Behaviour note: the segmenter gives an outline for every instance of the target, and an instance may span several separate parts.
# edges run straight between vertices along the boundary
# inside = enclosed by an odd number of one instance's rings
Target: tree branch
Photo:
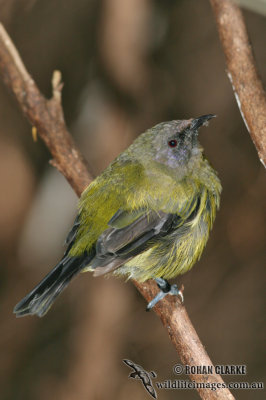
[[[61,73],[55,70],[52,80],[53,97],[48,101],[40,92],[35,83],[27,71],[15,47],[1,23],[0,25],[0,48],[0,67],[3,79],[5,83],[14,94],[23,112],[27,117],[32,125],[36,127],[40,136],[53,156],[52,164],[64,175],[77,194],[80,195],[92,179],[88,172],[86,163],[68,131],[65,124],[63,112],[61,104],[61,91],[62,87],[61,78]]]
[[[36,127],[40,136],[43,140],[53,156],[52,164],[64,175],[76,193],[80,195],[84,189],[91,181],[91,177],[88,172],[86,163],[74,143],[66,127],[61,104],[61,94],[62,86],[60,73],[55,71],[52,79],[53,95],[50,101],[45,99],[28,73],[14,45],[2,25],[0,23],[0,71],[7,86],[15,96],[21,109],[32,125]],[[194,366],[196,365],[213,366],[188,316],[184,306],[174,297],[168,296],[155,306],[154,310],[161,319],[184,365]],[[234,399],[228,389],[222,388],[215,391],[209,389],[197,388],[202,399]],[[132,281],[148,303],[156,294],[159,290],[152,280],[142,284]],[[190,378],[197,383],[214,384],[223,384],[222,377],[214,373],[206,375],[199,375],[191,374]]]
[[[247,31],[242,13],[238,6],[230,0],[210,0],[215,16],[220,38],[225,56],[228,70],[227,73],[232,85],[238,106],[243,119],[257,150],[261,162],[266,168],[266,97],[262,83],[259,77],[249,41]]]

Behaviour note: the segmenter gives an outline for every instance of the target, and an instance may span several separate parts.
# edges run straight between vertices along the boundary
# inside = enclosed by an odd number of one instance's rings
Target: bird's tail
[[[73,277],[78,274],[84,265],[82,257],[68,257],[66,256],[56,265],[50,273],[26,296],[14,307],[14,312],[17,317],[36,314],[37,316],[42,317],[49,309],[57,297],[68,284]]]

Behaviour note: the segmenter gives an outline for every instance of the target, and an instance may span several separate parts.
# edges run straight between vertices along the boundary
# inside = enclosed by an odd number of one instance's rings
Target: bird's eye
[[[168,142],[169,147],[173,147],[172,148],[177,146],[177,140],[173,139]]]

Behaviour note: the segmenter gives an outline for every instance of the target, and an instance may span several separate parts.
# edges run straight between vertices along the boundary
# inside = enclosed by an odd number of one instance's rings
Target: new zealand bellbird
[[[169,284],[166,280],[188,271],[200,257],[208,239],[220,202],[221,185],[216,173],[203,154],[203,150],[198,141],[198,128],[215,116],[210,114],[194,119],[172,121],[158,124],[138,137],[131,146],[119,155],[84,191],[79,202],[79,211],[73,226],[66,240],[67,249],[62,259],[46,277],[23,299],[15,306],[14,311],[17,316],[34,315],[43,316],[60,293],[79,272],[93,271],[95,276],[112,273],[143,282],[149,279],[155,279],[161,291],[149,304],[149,309],[168,293],[179,294],[177,286]]]

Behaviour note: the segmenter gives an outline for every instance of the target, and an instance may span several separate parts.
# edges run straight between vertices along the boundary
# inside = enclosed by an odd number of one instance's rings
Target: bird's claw
[[[160,288],[160,292],[149,302],[146,308],[146,311],[150,311],[154,306],[168,294],[172,295],[177,296],[180,298],[182,305],[184,301],[183,288],[182,286],[181,291],[176,284],[171,285],[165,280],[161,278],[157,279],[155,279],[159,288]]]

